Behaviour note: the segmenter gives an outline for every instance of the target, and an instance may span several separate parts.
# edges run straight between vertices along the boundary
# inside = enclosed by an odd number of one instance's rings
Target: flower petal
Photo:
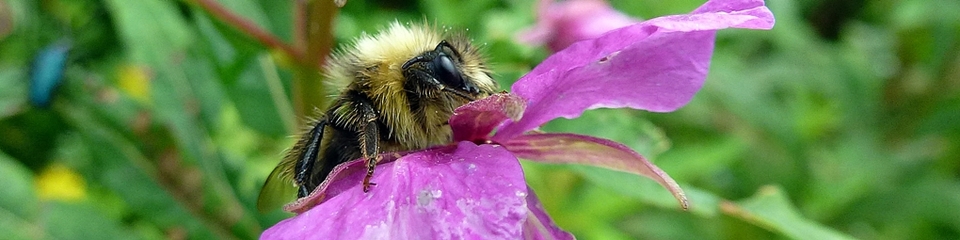
[[[525,115],[517,122],[505,124],[495,136],[493,140],[503,140],[535,128],[548,121],[558,117],[575,118],[587,109],[603,107],[627,107],[658,112],[672,111],[686,104],[701,87],[706,76],[713,49],[715,30],[732,27],[747,28],[771,28],[773,23],[772,15],[760,0],[713,0],[692,14],[661,17],[608,32],[599,38],[578,42],[548,58],[512,86],[512,92],[524,98],[528,103]]]
[[[682,190],[674,180],[662,170],[628,147],[614,141],[583,135],[559,133],[543,133],[522,135],[501,143],[505,147],[517,157],[540,162],[553,163],[574,163],[601,167],[645,176],[656,181],[672,193],[684,209],[688,209],[688,201]]]
[[[322,183],[306,197],[300,198],[293,202],[284,206],[285,211],[291,212],[299,214],[307,211],[314,207],[339,194],[355,187],[356,181],[352,184],[341,180],[354,175],[358,172],[366,170],[365,160],[360,158],[336,166]],[[411,153],[409,152],[402,152],[400,153],[385,153],[380,155],[381,159],[377,168],[379,171],[385,165],[396,160],[404,155]]]
[[[722,13],[726,12],[734,15],[745,16],[753,16],[740,18],[738,22],[727,22],[731,27],[753,29],[770,29],[774,26],[775,20],[771,11],[765,5],[763,0],[716,0],[709,1],[696,9],[691,13]],[[735,17],[730,20],[738,20]]]
[[[634,24],[640,21],[615,10],[605,0],[571,0],[563,1],[546,0],[538,2],[538,15],[537,25],[519,34],[520,41],[533,44],[547,44],[552,51],[559,51],[576,42],[581,40],[597,38],[608,31]]]
[[[559,228],[552,220],[543,208],[543,207],[533,190],[528,187],[527,206],[530,211],[528,212],[528,216],[524,225],[524,239],[555,239],[559,240],[566,239],[575,239],[573,235]]]
[[[456,109],[449,122],[453,132],[454,141],[471,141],[486,140],[492,131],[507,119],[519,119],[522,114],[525,107],[525,103],[519,96],[503,93],[493,95],[483,99],[471,102]]]
[[[389,163],[379,165],[373,179],[378,184],[365,194],[360,183],[365,171],[359,171],[332,183],[328,189],[340,189],[349,186],[345,191],[330,197],[324,202],[299,215],[281,222],[265,231],[261,239],[385,239],[516,239],[521,237],[523,225],[527,217],[527,190],[519,163],[511,154],[502,147],[493,145],[475,145],[469,142],[462,142],[458,145],[416,152]]]

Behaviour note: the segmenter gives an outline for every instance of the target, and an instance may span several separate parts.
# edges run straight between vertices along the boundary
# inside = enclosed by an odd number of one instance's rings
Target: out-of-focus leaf
[[[268,20],[267,16],[261,8],[257,1],[251,0],[217,0],[218,3],[235,14],[241,16],[245,19],[252,22],[261,28],[267,30],[271,29],[271,22]]]
[[[811,217],[818,219],[829,219],[837,217],[841,209],[848,208],[867,197],[874,190],[883,186],[894,184],[892,180],[903,170],[889,164],[877,164],[891,162],[892,158],[883,154],[885,150],[877,140],[863,135],[855,135],[851,134],[832,147],[824,149],[809,161],[811,176],[808,182],[809,189],[804,199],[805,204],[802,209]]]
[[[634,16],[648,19],[667,14],[681,14],[686,13],[700,5],[705,1],[697,0],[688,0],[672,1],[671,4],[665,4],[656,0],[640,0],[638,1],[610,1],[610,4],[618,10]]]
[[[0,209],[0,232],[4,233],[4,238],[13,240],[28,239],[45,239],[49,238],[46,233],[37,223],[29,222],[11,213],[5,209]]]
[[[149,138],[137,137],[148,132],[158,133],[157,129],[151,130],[149,125],[141,126],[144,119],[149,120],[150,115],[143,115],[143,109],[130,109],[133,101],[108,101],[89,95],[77,95],[77,99],[58,108],[63,115],[67,124],[76,127],[82,152],[72,154],[89,154],[85,157],[76,157],[70,159],[88,181],[102,187],[122,199],[122,203],[110,205],[115,208],[122,206],[125,210],[144,217],[144,221],[157,228],[167,231],[176,231],[186,236],[201,238],[213,238],[230,235],[222,232],[205,216],[196,211],[199,206],[189,204],[183,190],[177,190],[172,177],[161,177],[156,164],[141,152],[138,145],[157,146],[169,141],[169,136],[164,134],[153,135]],[[148,149],[151,154],[163,155],[157,161],[168,159],[177,155],[162,149]],[[176,181],[188,181],[190,174],[181,172]],[[69,90],[83,89],[75,83],[64,86]],[[106,93],[111,89],[98,89]],[[133,127],[133,132],[129,132],[128,127]],[[91,81],[92,86],[99,86]],[[197,191],[193,194],[202,195]]]
[[[34,184],[32,175],[29,170],[5,154],[0,151],[0,189],[4,189],[0,193],[0,210],[10,213],[15,217],[23,219],[35,219],[39,212],[39,208],[37,196],[34,190]]]
[[[157,65],[163,66],[173,64],[177,53],[181,54],[191,39],[187,26],[178,13],[175,5],[171,2],[156,0],[130,1],[117,0],[106,1],[120,35],[126,46],[129,56],[132,60],[152,66]]]
[[[207,63],[194,58],[191,53],[186,59],[185,65],[179,70],[167,69],[160,74],[166,73],[167,79],[162,76],[156,82],[154,101],[158,104],[154,110],[159,119],[167,124],[178,153],[167,159],[160,159],[161,164],[175,164],[174,171],[194,171],[196,182],[187,186],[199,192],[193,194],[202,194],[203,198],[183,198],[178,200],[194,206],[193,211],[204,210],[200,214],[211,219],[217,227],[231,227],[239,235],[253,237],[258,232],[259,228],[240,203],[228,180],[220,153],[212,143],[209,133],[216,122],[207,123],[201,120],[209,114],[219,114],[212,109],[204,109],[204,102],[209,102],[211,107],[219,107],[216,103],[201,93],[212,91],[218,91],[217,87],[208,87],[213,83],[207,78],[201,78],[196,76],[210,76],[204,71],[210,69],[196,66],[203,66]]]
[[[5,0],[4,2],[0,2],[0,40],[3,40],[8,35],[12,32],[14,24],[13,19],[11,12],[11,9],[7,5]]]
[[[32,175],[29,170],[5,154],[0,151],[0,189],[4,189],[0,192],[0,231],[4,234],[3,238],[12,239],[37,239],[46,238],[47,234],[38,222],[40,218],[39,201],[34,190],[34,186]]]
[[[289,19],[293,19],[294,11],[292,11],[295,1],[255,1],[255,4],[259,4],[259,10],[263,12],[267,22],[269,22],[268,31],[283,39],[289,40],[286,42],[292,42],[293,22]]]
[[[206,238],[216,238],[212,228],[204,227],[203,221],[180,205],[176,197],[158,184],[160,180],[155,168],[150,167],[150,162],[137,150],[136,146],[100,123],[87,113],[76,108],[64,112],[69,123],[83,127],[78,129],[90,155],[94,162],[81,171],[88,179],[92,179],[122,197],[129,206],[130,210],[144,216],[149,216],[148,220],[162,228],[180,228],[186,230],[191,237]]]
[[[228,181],[220,154],[212,143],[209,133],[218,121],[221,91],[214,80],[214,64],[198,57],[196,52],[189,47],[196,39],[189,35],[188,27],[172,2],[152,1],[137,2],[111,1],[112,11],[117,17],[122,38],[129,46],[132,59],[153,68],[156,74],[150,92],[156,107],[149,110],[170,132],[175,148],[176,152],[165,153],[158,158],[158,165],[168,168],[157,177],[165,177],[179,171],[194,178],[188,182],[166,182],[165,185],[172,185],[177,188],[177,194],[188,194],[193,197],[179,195],[175,201],[186,205],[192,214],[202,217],[209,230],[222,237],[234,234],[253,238],[260,228],[237,198],[238,196]],[[138,17],[154,16],[158,22],[143,21]],[[189,227],[199,227],[202,225],[193,225]]]
[[[243,68],[233,84],[226,85],[226,92],[231,99],[235,102],[244,123],[266,135],[277,137],[285,136],[289,134],[286,129],[283,121],[277,108],[278,101],[267,91],[270,87],[266,81],[265,71],[258,62],[257,58],[247,58]]]
[[[839,239],[855,239],[835,230],[831,229],[801,215],[790,202],[782,190],[776,187],[769,186],[763,188],[754,196],[745,200],[734,202],[725,202],[721,203],[721,208],[724,213],[728,215],[767,229],[776,232],[783,234],[794,239],[821,239],[826,240]]]
[[[55,139],[67,128],[59,117],[55,112],[36,109],[21,112],[7,118],[0,119],[0,148],[12,157],[18,159],[28,167],[34,170],[42,169],[50,160],[51,151],[56,147],[57,142],[51,139]]]
[[[54,201],[44,204],[43,223],[51,236],[61,239],[128,239],[137,237],[120,225],[119,219],[112,219],[104,216],[100,210],[89,204],[85,203],[66,203]]]
[[[705,140],[702,144],[692,144],[677,145],[664,153],[657,160],[657,165],[676,179],[691,181],[700,180],[709,181],[711,176],[721,171],[726,169],[742,156],[749,150],[746,145],[742,140],[732,137],[725,137],[727,138]]]
[[[195,17],[200,32],[210,48],[206,54],[209,61],[213,63],[218,70],[215,78],[220,80],[222,88],[238,110],[244,123],[260,132],[271,136],[278,137],[290,134],[284,127],[283,120],[278,104],[289,104],[289,99],[279,96],[272,95],[271,86],[265,81],[279,81],[280,79],[268,78],[265,71],[277,71],[273,69],[264,69],[257,56],[265,53],[250,46],[240,39],[230,39],[239,37],[225,32],[223,27],[216,27],[210,19],[205,17]],[[281,88],[277,93],[287,93],[281,84],[276,85]]]
[[[0,120],[18,112],[22,109],[21,104],[26,101],[27,82],[23,81],[24,75],[23,73],[24,69],[19,67],[0,67],[0,86],[4,86],[0,90]]]
[[[126,44],[130,59],[149,68],[155,75],[151,91],[158,115],[171,121],[188,121],[198,115],[209,125],[216,123],[216,116],[219,112],[219,93],[215,84],[211,84],[210,66],[203,62],[191,61],[188,45],[195,39],[190,35],[189,29],[173,3],[153,0],[135,2],[123,1],[109,1],[107,6],[110,6],[122,39]],[[142,18],[156,19],[156,21],[142,21]]]
[[[476,11],[476,9],[486,9],[498,3],[498,1],[490,0],[460,1],[450,0],[439,0],[435,1],[422,1],[423,13],[434,18],[444,23],[444,25],[467,29],[479,27],[470,25],[477,23],[472,19],[481,19],[484,14],[482,11]],[[449,6],[459,6],[452,8]]]
[[[583,175],[586,179],[599,185],[610,189],[616,192],[632,198],[638,199],[648,204],[654,205],[663,208],[676,209],[680,209],[674,197],[660,185],[653,181],[648,180],[634,174],[587,166],[571,165],[570,168]],[[709,192],[689,186],[682,186],[689,202],[689,211],[695,214],[705,216],[714,216],[718,213],[717,206],[720,199]]]
[[[903,206],[908,209],[920,208],[924,216],[928,216],[931,222],[935,222],[939,225],[948,227],[955,230],[960,228],[960,195],[956,194],[955,189],[960,189],[960,182],[955,179],[950,179],[940,176],[924,176],[922,180],[917,181],[915,186],[909,186],[907,191],[903,192],[892,193],[893,196],[889,197],[890,205],[900,205],[904,204],[916,206]],[[888,219],[892,224],[898,224],[896,220]]]

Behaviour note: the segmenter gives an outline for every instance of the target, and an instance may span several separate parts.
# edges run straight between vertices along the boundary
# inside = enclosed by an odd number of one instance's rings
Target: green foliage
[[[675,178],[690,196],[692,208],[683,212],[665,189],[642,177],[589,167],[524,163],[527,179],[557,223],[583,239],[850,239],[960,239],[960,38],[960,4],[951,0],[853,1],[834,6],[832,1],[768,0],[778,22],[772,31],[720,31],[708,82],[691,104],[674,113],[651,113],[619,109],[597,109],[576,120],[557,120],[542,127],[546,131],[583,133],[615,140],[637,149]],[[10,239],[250,239],[289,214],[278,212],[258,213],[254,204],[261,184],[299,128],[296,123],[310,115],[296,116],[295,87],[299,70],[316,71],[317,63],[299,58],[258,39],[194,1],[54,0],[32,1],[0,0],[0,201],[0,232]],[[467,31],[486,50],[504,89],[549,54],[545,49],[515,42],[516,34],[536,21],[534,2],[493,0],[377,1],[348,1],[337,17],[333,39],[342,44],[364,32],[373,32],[393,21],[428,21]],[[37,51],[61,39],[72,43],[64,80],[49,109],[31,106],[27,97],[29,67]],[[293,1],[217,0],[226,10],[299,50]],[[702,1],[612,1],[612,6],[643,19],[689,11]],[[315,88],[306,98],[323,98],[327,92]]]

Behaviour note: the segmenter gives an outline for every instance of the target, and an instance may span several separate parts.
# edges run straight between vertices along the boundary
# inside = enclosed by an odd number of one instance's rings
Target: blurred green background
[[[467,31],[488,53],[503,89],[550,54],[544,48],[516,43],[515,34],[535,23],[534,2],[497,0],[370,1],[350,0],[338,14],[322,1],[230,0],[0,0],[0,239],[250,239],[289,214],[278,211],[263,215],[255,210],[256,197],[264,179],[290,144],[304,111],[328,94],[318,90],[317,64],[333,42],[344,43],[364,32],[374,32],[394,20],[432,22]],[[721,30],[707,83],[691,104],[672,114],[619,109],[594,110],[575,120],[557,120],[544,127],[546,131],[583,133],[618,140],[638,150],[675,178],[688,193],[693,209],[682,212],[668,193],[649,179],[588,167],[524,163],[528,181],[558,224],[583,239],[960,239],[960,13],[960,2],[953,0],[768,0],[778,22],[772,31]],[[702,4],[703,0],[623,0],[610,3],[627,14],[643,19],[688,12]],[[31,68],[63,77],[47,108],[30,103],[30,89],[51,89],[29,81]],[[284,50],[236,26],[255,26],[294,51]],[[314,20],[337,15],[333,38],[322,31],[327,25]],[[217,15],[216,5],[242,20]],[[34,98],[47,99],[41,90]]]

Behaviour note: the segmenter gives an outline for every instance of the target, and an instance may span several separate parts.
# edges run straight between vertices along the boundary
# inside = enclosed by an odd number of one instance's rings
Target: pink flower
[[[519,35],[520,41],[538,45],[545,44],[554,52],[559,51],[578,41],[596,38],[609,31],[641,22],[610,7],[605,0],[571,0],[556,2],[552,0],[540,0],[538,4],[537,14],[538,18],[537,24]]]
[[[340,239],[433,239],[437,238],[494,239],[573,239],[572,235],[558,228],[544,211],[534,193],[526,185],[517,158],[543,162],[586,164],[639,174],[651,178],[670,190],[685,208],[687,199],[677,184],[665,173],[631,149],[610,140],[575,134],[530,132],[544,123],[558,117],[575,118],[587,109],[625,107],[658,112],[673,111],[686,104],[700,88],[707,74],[716,30],[727,28],[771,29],[775,20],[761,0],[712,0],[690,14],[660,17],[609,32],[595,39],[578,42],[551,56],[513,85],[511,94],[498,94],[466,105],[458,109],[450,121],[456,144],[407,153],[386,153],[373,180],[379,184],[368,193],[362,192],[360,183],[364,174],[361,160],[346,163],[335,169],[326,182],[310,195],[285,207],[299,215],[280,222],[263,233],[263,239],[303,239],[307,238]]]

